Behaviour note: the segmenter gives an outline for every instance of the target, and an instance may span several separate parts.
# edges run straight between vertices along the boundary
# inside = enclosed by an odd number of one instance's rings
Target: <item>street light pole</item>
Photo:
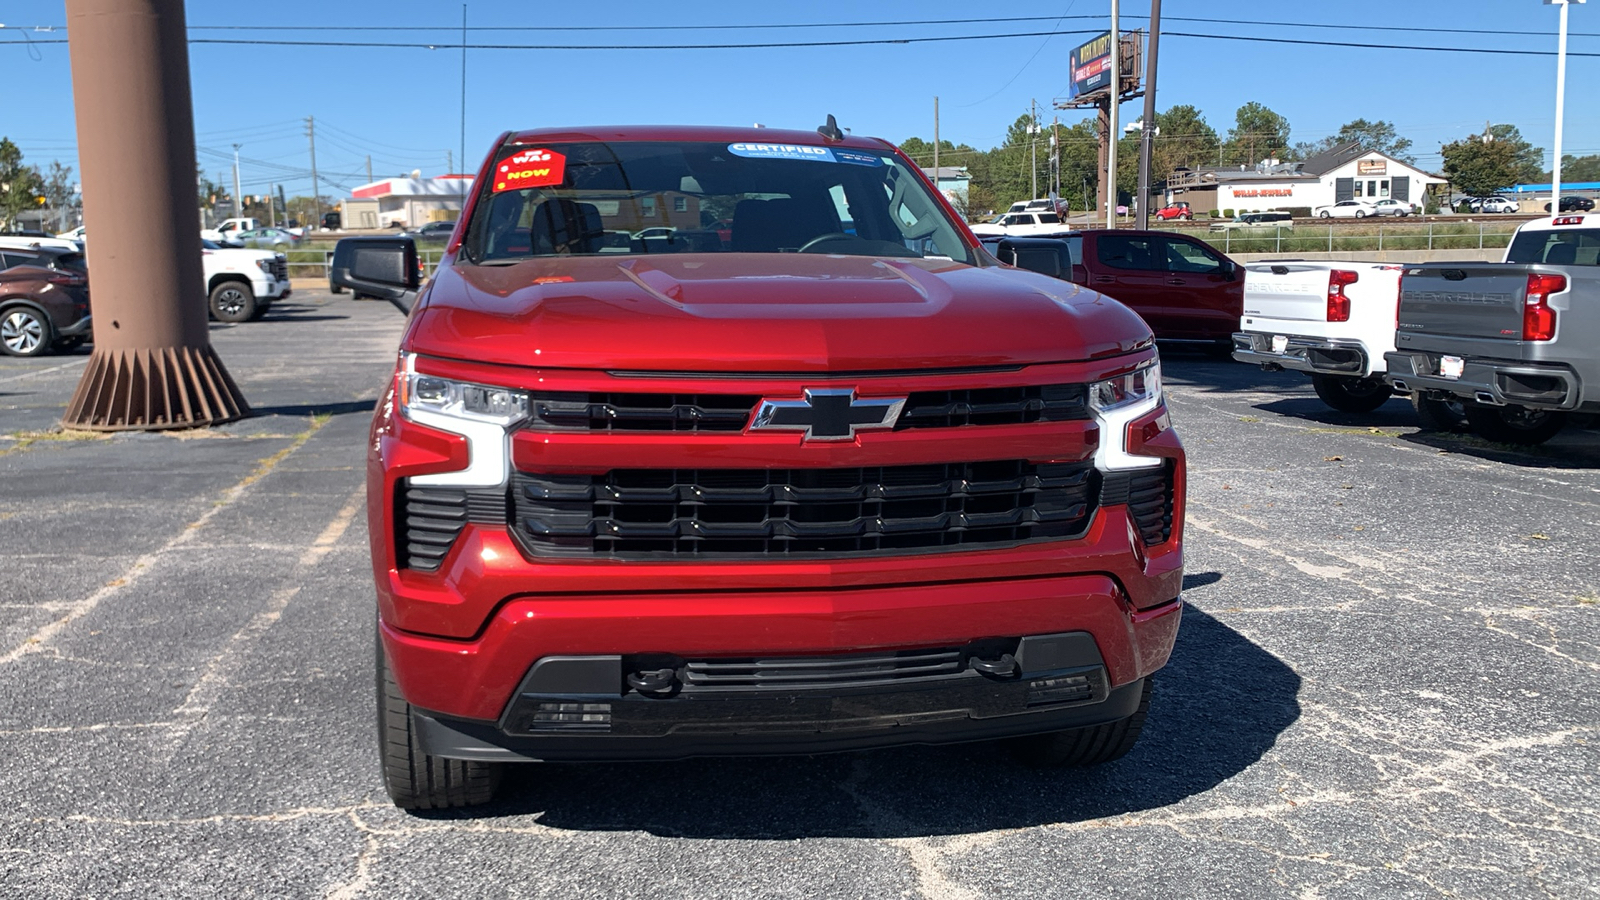
[[[1564,101],[1564,93],[1569,4],[1574,3],[1583,3],[1587,0],[1545,0],[1546,5],[1556,5],[1560,7],[1559,24],[1555,127],[1553,156],[1551,214],[1560,214]]]
[[[233,204],[234,216],[243,216],[243,208],[240,180],[239,155],[239,150],[243,145],[239,143],[233,143],[234,157],[233,175],[234,187]]]

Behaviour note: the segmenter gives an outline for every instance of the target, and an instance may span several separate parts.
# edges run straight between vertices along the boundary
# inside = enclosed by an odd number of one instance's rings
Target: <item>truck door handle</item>
[[[1169,285],[1186,285],[1186,280],[1179,278],[1174,278],[1166,280]]]
[[[1097,275],[1094,279],[1094,283],[1115,283],[1115,277],[1107,275]]]

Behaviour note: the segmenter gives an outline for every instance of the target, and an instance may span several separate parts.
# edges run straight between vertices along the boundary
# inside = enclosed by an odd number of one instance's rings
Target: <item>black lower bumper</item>
[[[1006,647],[987,642],[887,662],[881,657],[743,661],[735,667],[745,675],[696,676],[692,660],[679,670],[686,678],[663,691],[629,689],[622,673],[636,672],[636,661],[625,657],[554,657],[536,663],[499,722],[462,720],[413,709],[413,725],[423,752],[440,757],[489,761],[676,759],[699,756],[814,754],[895,745],[953,743],[1041,733],[1100,724],[1130,716],[1138,709],[1143,681],[1112,688],[1092,636],[1081,632],[1010,639]],[[885,666],[899,666],[897,677],[865,677],[855,683],[788,685],[742,684],[765,666],[765,677],[780,681],[816,665],[828,669],[826,678],[850,678],[853,665],[882,674]],[[905,677],[908,665],[940,671]],[[652,676],[672,673],[651,667]]]
[[[1461,375],[1453,378],[1441,375],[1441,353],[1428,351],[1397,351],[1386,354],[1388,373],[1385,380],[1398,391],[1421,393],[1426,396],[1453,397],[1489,406],[1517,405],[1530,408],[1568,411],[1583,408],[1584,387],[1577,373],[1567,365],[1467,357],[1463,358]]]

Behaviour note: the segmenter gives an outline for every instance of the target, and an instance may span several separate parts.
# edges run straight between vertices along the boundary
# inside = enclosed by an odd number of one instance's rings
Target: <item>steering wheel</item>
[[[829,252],[825,249],[819,251],[813,249],[827,244],[845,241],[855,242],[865,240],[856,235],[840,232],[832,232],[819,235],[809,240],[800,247],[798,252],[802,253],[813,252]]]

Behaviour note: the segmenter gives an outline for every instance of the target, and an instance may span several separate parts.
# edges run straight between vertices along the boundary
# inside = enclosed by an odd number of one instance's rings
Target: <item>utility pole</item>
[[[1030,99],[1030,122],[1029,126],[1030,140],[1030,165],[1031,187],[1030,200],[1038,198],[1037,181],[1037,168],[1036,151],[1038,128],[1036,108],[1036,101]]]
[[[460,154],[465,169],[467,156],[465,151],[466,111],[467,92],[466,88],[467,66],[467,4],[463,3],[462,12],[462,25],[461,88]],[[464,180],[458,180],[458,184],[462,185],[461,204],[464,212],[466,204],[466,198]]]
[[[453,155],[453,151],[447,150],[447,159],[446,174],[449,175],[454,173]]]
[[[934,145],[933,154],[934,184],[938,191],[939,179],[940,130],[939,113],[939,98],[934,96]]]
[[[1569,7],[1572,2],[1584,4],[1585,0],[1545,0],[1547,5],[1554,4],[1560,7],[1559,24],[1555,127],[1553,157],[1551,211],[1554,216],[1560,214],[1564,104],[1564,91]]]
[[[317,174],[315,154],[314,117],[307,115],[307,135],[309,140],[312,187],[311,193],[314,212],[312,222],[320,226],[322,216],[318,191],[319,181]]]
[[[1116,209],[1118,196],[1116,179],[1117,169],[1118,116],[1121,91],[1121,56],[1119,20],[1119,0],[1110,0],[1110,59],[1111,79],[1108,116],[1106,190],[1107,201],[1106,212],[1106,228],[1116,228]]]
[[[370,154],[366,156],[366,179],[369,184],[372,182],[372,176],[371,159]]]
[[[240,182],[239,159],[238,151],[243,144],[233,143],[234,155],[233,176],[234,190],[234,216],[243,216],[243,206]]]
[[[267,202],[269,214],[269,225],[273,227],[277,227],[276,214],[276,205],[275,189],[276,185],[269,183],[269,191],[267,197]]]
[[[1161,0],[1151,0],[1146,67],[1144,106],[1142,121],[1139,168],[1138,195],[1138,229],[1147,230],[1149,226],[1149,206],[1155,110],[1158,45],[1159,41]]]

